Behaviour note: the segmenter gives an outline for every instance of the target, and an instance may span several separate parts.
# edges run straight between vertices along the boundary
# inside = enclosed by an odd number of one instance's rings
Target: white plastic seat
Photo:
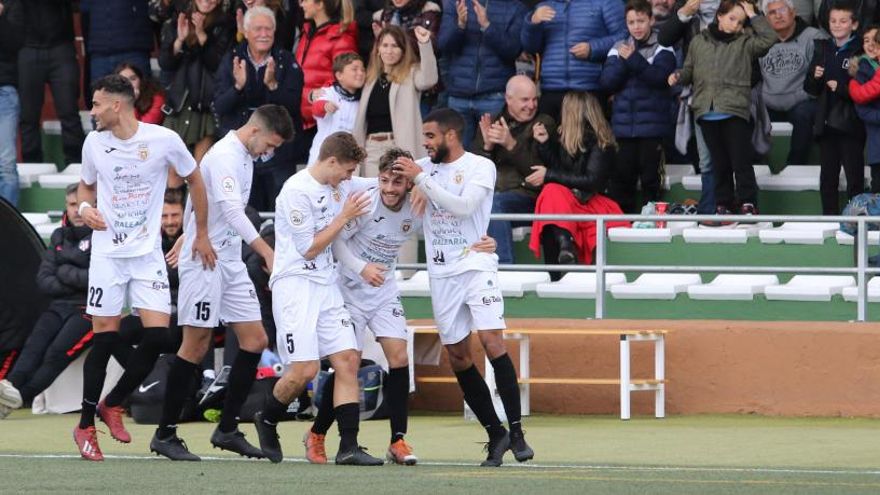
[[[550,281],[550,276],[548,272],[512,271],[498,271],[498,282],[501,288],[503,297],[522,297],[526,291],[533,292],[539,284],[545,283]]]
[[[47,213],[32,213],[26,212],[21,214],[31,225],[35,226],[51,223],[51,219]]]
[[[767,300],[808,301],[830,301],[833,295],[841,294],[843,288],[855,286],[855,278],[851,276],[805,275],[795,275],[787,284],[767,286],[764,290]]]
[[[842,231],[838,231],[835,233],[835,237],[838,244],[843,245],[852,245],[856,242],[854,236]],[[880,231],[868,231],[868,241],[869,245],[880,245]]]
[[[789,165],[778,174],[769,176],[761,176],[757,177],[757,181],[759,189],[771,191],[818,191],[819,187],[820,167],[808,165]]]
[[[791,136],[793,131],[793,125],[788,122],[771,122],[771,136],[775,137],[780,136]]]
[[[697,300],[753,300],[755,294],[763,293],[765,287],[772,285],[778,285],[779,281],[777,275],[745,274],[719,274],[712,282],[688,287],[687,291],[689,298]]]
[[[620,227],[608,228],[608,237],[610,241],[625,243],[671,243],[672,235],[670,228],[640,228]]]
[[[721,227],[709,227],[701,225],[693,228],[687,228],[682,231],[682,235],[686,243],[708,243],[731,244],[743,244],[747,243],[749,237],[755,237],[762,228],[766,228],[772,225],[766,222],[759,223],[743,223],[735,226]]]
[[[839,228],[839,224],[835,222],[786,222],[779,227],[761,230],[758,234],[762,243],[771,244],[777,244],[781,243],[792,244],[823,244],[826,238],[831,237]]]
[[[76,183],[80,181],[81,169],[82,165],[78,163],[67,165],[67,167],[60,173],[52,174],[47,174],[39,176],[39,183],[41,187],[46,188],[62,189],[67,187],[70,184]]]
[[[37,232],[41,237],[46,238],[50,238],[52,234],[57,228],[61,227],[61,221],[57,222],[54,222],[36,225],[34,226]]]
[[[591,272],[572,272],[564,275],[559,281],[539,284],[536,288],[537,295],[541,298],[586,299],[595,299],[597,287],[597,278],[595,273]],[[624,273],[606,273],[605,277],[606,291],[613,286],[626,283],[626,279]]]
[[[428,273],[427,271],[417,271],[412,277],[406,280],[402,280],[396,281],[402,297],[430,297],[430,289]]]
[[[634,282],[614,285],[610,289],[613,296],[618,299],[650,299],[673,300],[678,294],[686,291],[689,286],[703,283],[698,273],[643,273]]]
[[[880,302],[880,276],[874,276],[867,282],[868,298],[868,302]],[[843,288],[842,293],[844,300],[851,302],[857,302],[858,294],[858,289],[857,285],[852,287],[847,287]]]
[[[702,182],[701,175],[697,174],[690,174],[682,177],[681,182],[685,190],[692,191],[700,191],[702,188]],[[754,169],[756,178],[761,177],[770,176],[772,173],[769,165],[754,165],[753,168]]]
[[[524,241],[530,235],[531,231],[531,226],[523,226],[521,227],[514,227],[512,230],[512,238],[514,242]]]
[[[683,177],[693,173],[693,166],[689,164],[665,164],[664,167],[665,173],[663,186],[668,191],[673,185],[681,183]]]
[[[20,163],[16,165],[19,177],[19,183],[21,188],[26,188],[31,187],[33,183],[38,181],[39,176],[47,174],[52,174],[57,173],[57,166],[53,163]]]

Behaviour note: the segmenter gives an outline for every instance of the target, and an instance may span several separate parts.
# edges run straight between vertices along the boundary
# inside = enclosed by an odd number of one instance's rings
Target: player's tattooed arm
[[[97,196],[96,191],[96,184],[87,184],[81,180],[78,187],[77,194],[78,199],[81,201],[79,209],[80,214],[87,226],[97,231],[102,231],[107,230],[107,225],[102,215],[95,205]]]
[[[210,242],[207,223],[208,225],[207,214],[208,206],[206,189],[204,181],[198,167],[191,174],[185,178],[189,186],[191,198],[196,219],[196,233],[192,248],[194,260],[196,256],[200,257],[204,268],[211,269],[215,268],[216,258],[216,254]]]

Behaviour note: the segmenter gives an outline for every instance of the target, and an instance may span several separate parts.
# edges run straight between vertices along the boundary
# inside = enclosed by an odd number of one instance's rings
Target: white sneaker
[[[19,391],[8,380],[4,379],[0,381],[0,406],[10,409],[19,409],[22,405],[22,399]],[[1,410],[0,415],[5,416]],[[8,415],[9,411],[5,413]]]

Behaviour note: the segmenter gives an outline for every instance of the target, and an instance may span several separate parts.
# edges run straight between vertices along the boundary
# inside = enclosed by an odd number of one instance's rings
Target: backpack
[[[843,216],[880,216],[880,194],[863,193],[852,198],[845,207],[842,213]],[[854,222],[840,222],[840,230],[846,233],[854,236],[857,234],[858,224]],[[867,225],[868,230],[880,230],[880,223],[876,222],[868,222]]]
[[[358,380],[360,391],[360,420],[379,419],[387,419],[389,415],[388,406],[384,397],[384,388],[387,377],[387,373],[381,366],[366,360],[358,372]],[[332,377],[333,372],[322,370],[318,377],[318,385],[314,397],[314,405],[319,408],[324,398],[322,393],[327,379]],[[332,401],[332,396],[326,399]]]

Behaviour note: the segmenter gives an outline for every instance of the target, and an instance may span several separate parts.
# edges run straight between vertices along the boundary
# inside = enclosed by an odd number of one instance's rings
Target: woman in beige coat
[[[431,32],[420,26],[413,28],[418,44],[420,61],[416,56],[407,40],[405,32],[399,26],[388,25],[378,33],[370,61],[366,84],[362,93],[353,133],[358,143],[365,147],[368,156],[360,175],[367,177],[377,177],[379,159],[385,151],[393,147],[399,147],[409,152],[417,159],[426,156],[421,137],[422,118],[420,112],[421,92],[432,88],[438,81],[437,66],[431,43]]]

